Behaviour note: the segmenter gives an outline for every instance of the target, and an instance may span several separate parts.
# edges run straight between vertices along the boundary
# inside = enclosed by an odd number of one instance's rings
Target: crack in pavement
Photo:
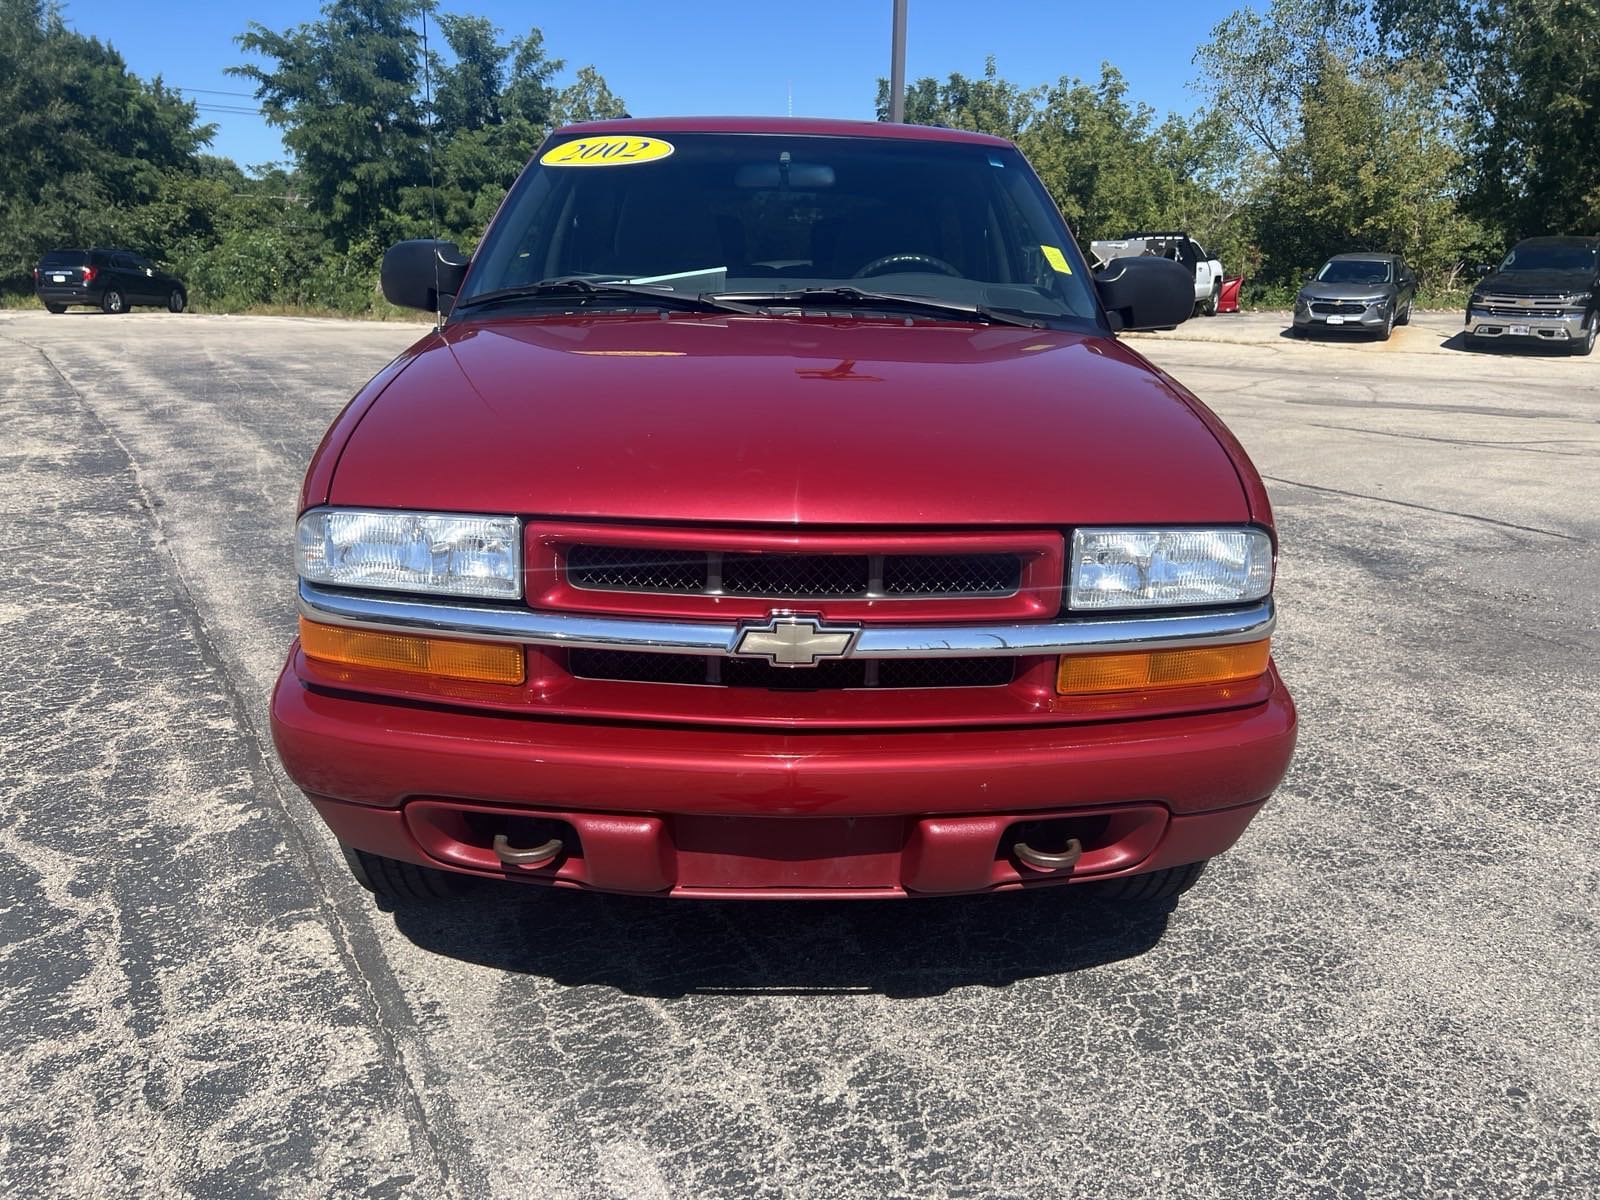
[[[1579,442],[1583,439],[1545,439],[1521,440],[1460,439],[1373,429],[1362,427],[1309,422],[1306,427],[1319,428],[1337,432],[1349,432],[1401,439],[1480,448],[1507,449],[1517,452],[1554,455],[1565,457],[1600,457],[1600,452],[1576,450],[1549,450],[1537,448],[1544,445],[1564,445]]]
[[[1272,482],[1314,491],[1423,511],[1508,529],[1532,533],[1582,544],[1586,543],[1584,538],[1552,530],[1509,522],[1479,515],[1440,508],[1413,502],[1359,492],[1351,491],[1263,474],[1262,479]]]

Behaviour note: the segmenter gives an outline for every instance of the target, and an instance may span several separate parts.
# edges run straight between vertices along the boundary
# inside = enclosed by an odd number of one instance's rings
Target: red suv
[[[1192,279],[1165,259],[1118,260],[1092,276],[1057,210],[1017,148],[1002,139],[942,129],[819,121],[682,119],[599,123],[558,130],[529,164],[468,263],[449,242],[404,242],[386,255],[382,284],[389,299],[449,315],[359,392],[328,432],[306,476],[298,526],[300,632],[272,699],[273,734],[285,767],[333,831],[361,883],[388,895],[438,895],[471,875],[627,893],[696,897],[897,897],[1085,884],[1127,899],[1175,896],[1240,835],[1285,773],[1295,739],[1295,709],[1269,658],[1276,542],[1266,491],[1238,443],[1201,402],[1114,337],[1118,329],[1172,327],[1192,311]]]

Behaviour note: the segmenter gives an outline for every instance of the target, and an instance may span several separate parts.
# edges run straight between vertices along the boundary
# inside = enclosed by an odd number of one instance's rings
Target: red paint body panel
[[[335,469],[349,437],[382,393],[435,338],[436,334],[430,332],[379,371],[347,404],[330,425],[313,457],[303,484],[300,506],[302,510],[326,503]]]
[[[1114,338],[1061,331],[882,320],[615,314],[589,318],[535,317],[454,326],[424,346],[349,435],[330,492],[332,504],[628,520],[848,527],[1031,528],[1081,524],[1244,522],[1253,516],[1231,458],[1196,410]]]

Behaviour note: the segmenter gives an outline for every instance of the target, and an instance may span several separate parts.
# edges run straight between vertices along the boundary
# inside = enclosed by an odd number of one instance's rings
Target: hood
[[[1112,338],[1049,330],[918,322],[677,314],[614,316],[517,319],[452,326],[418,353],[360,420],[338,460],[328,500],[335,504],[617,519],[836,525],[968,526],[1249,520],[1239,472],[1204,423],[1142,359]]]
[[[1351,283],[1325,283],[1312,280],[1301,289],[1301,295],[1307,299],[1348,300],[1358,300],[1394,296],[1396,291],[1394,284],[1374,283],[1361,284]]]
[[[1598,285],[1595,273],[1587,270],[1569,271],[1543,270],[1513,270],[1493,273],[1475,285],[1474,292],[1489,292],[1505,295],[1567,295],[1595,290]]]

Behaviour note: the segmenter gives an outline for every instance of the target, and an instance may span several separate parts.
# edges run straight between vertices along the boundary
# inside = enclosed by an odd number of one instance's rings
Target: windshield
[[[609,135],[552,142],[522,177],[474,258],[458,307],[471,305],[473,298],[555,279],[579,278],[645,284],[692,296],[784,293],[841,286],[1042,317],[1099,321],[1086,266],[1050,199],[1015,149],[949,142],[763,134],[666,134],[649,137]],[[814,306],[870,310],[871,303],[823,300]],[[610,304],[629,305],[629,296],[612,295]]]
[[[1596,271],[1600,250],[1591,247],[1552,245],[1521,245],[1509,253],[1500,267],[1501,271]]]
[[[1381,260],[1332,260],[1325,264],[1316,277],[1318,281],[1343,284],[1383,284],[1391,281],[1391,264]]]

